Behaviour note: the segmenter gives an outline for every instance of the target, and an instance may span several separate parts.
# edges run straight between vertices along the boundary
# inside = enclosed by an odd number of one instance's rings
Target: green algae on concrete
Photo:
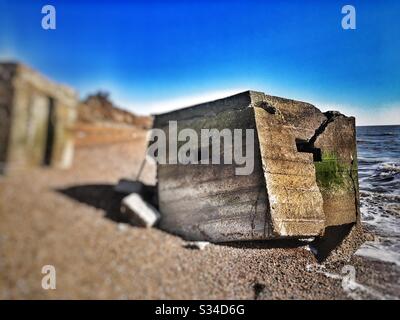
[[[324,189],[339,189],[343,188],[347,189],[352,186],[351,180],[352,178],[353,172],[357,172],[357,161],[352,161],[352,164],[347,164],[340,160],[338,156],[335,152],[329,151],[322,151],[322,160],[314,162],[316,173],[317,184]]]
[[[320,187],[327,188],[339,188],[345,185],[345,181],[348,175],[347,173],[351,168],[347,166],[339,163],[337,155],[333,152],[326,151],[322,153],[322,160],[320,161],[314,162],[316,173],[317,182]]]

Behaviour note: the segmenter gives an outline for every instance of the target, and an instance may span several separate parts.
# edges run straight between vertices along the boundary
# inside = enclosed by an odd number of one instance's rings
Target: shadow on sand
[[[310,246],[318,262],[323,262],[335,248],[339,246],[344,238],[348,235],[351,229],[352,225],[343,225],[345,226],[327,227],[324,237],[318,237],[311,242],[297,239],[282,239],[258,241],[241,241],[218,243],[216,244],[223,246],[246,249],[261,249],[259,250],[283,248],[284,249],[292,249]],[[115,185],[111,184],[93,184],[91,185],[83,185],[73,186],[62,189],[56,189],[56,191],[76,201],[92,206],[105,212],[104,217],[116,222],[129,223],[129,219],[121,213],[120,208],[122,199],[127,195],[114,191]],[[149,193],[143,198],[150,203],[151,194]],[[189,241],[190,239],[183,239]],[[190,249],[190,246],[186,248]]]
[[[56,191],[76,201],[92,206],[105,212],[105,217],[115,222],[122,222],[127,223],[128,219],[121,214],[120,210],[121,202],[125,195],[114,191],[114,184],[93,184],[91,185],[83,185],[73,186],[62,189],[56,189]]]

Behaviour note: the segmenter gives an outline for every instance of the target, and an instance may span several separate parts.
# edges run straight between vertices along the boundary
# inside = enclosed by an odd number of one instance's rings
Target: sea
[[[358,166],[360,193],[361,215],[363,223],[376,237],[375,241],[370,241],[363,244],[356,254],[362,256],[372,259],[393,263],[400,267],[400,126],[359,126],[357,130]]]

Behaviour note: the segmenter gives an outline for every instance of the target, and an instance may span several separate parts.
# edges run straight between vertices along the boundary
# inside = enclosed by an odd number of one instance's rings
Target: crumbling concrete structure
[[[71,163],[73,155],[73,126],[75,119],[78,100],[77,94],[70,88],[51,82],[33,70],[23,65],[16,63],[0,63],[0,164],[3,171],[13,168],[23,168],[38,165],[46,165],[63,168],[68,167]]]
[[[165,130],[168,138],[167,145],[171,142],[168,136],[168,121],[177,121],[179,129],[192,128],[200,135],[200,129],[255,129],[254,170],[251,175],[235,175],[235,164],[161,164],[157,166],[159,208],[161,214],[160,227],[190,240],[204,240],[216,242],[243,240],[254,240],[295,237],[300,238],[322,236],[326,228],[332,226],[350,225],[357,221],[359,206],[355,125],[355,119],[336,112],[323,113],[311,104],[267,95],[260,92],[248,91],[230,97],[155,116],[154,127]]]

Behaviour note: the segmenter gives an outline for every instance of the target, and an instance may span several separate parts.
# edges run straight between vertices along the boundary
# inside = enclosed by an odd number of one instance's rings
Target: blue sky
[[[113,1],[73,0],[19,1],[0,0],[0,60],[19,60],[37,69],[52,79],[73,86],[82,96],[100,89],[107,90],[120,106],[142,114],[158,112],[250,89],[314,103],[323,110],[336,109],[357,117],[359,124],[400,124],[400,0],[374,1],[239,1]],[[41,7],[46,4],[54,4],[57,14],[57,30],[41,29]],[[342,30],[341,25],[341,8],[346,4],[351,4],[356,8],[357,30]]]

